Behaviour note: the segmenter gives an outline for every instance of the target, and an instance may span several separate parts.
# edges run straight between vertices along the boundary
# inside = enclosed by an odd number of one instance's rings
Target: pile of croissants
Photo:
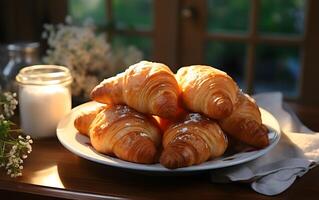
[[[232,78],[224,72],[209,66],[195,65],[180,68],[175,75],[169,67],[161,63],[142,61],[131,66],[122,73],[104,80],[91,91],[91,99],[100,103],[91,110],[85,110],[76,117],[74,125],[78,132],[89,137],[92,145],[97,151],[111,156],[115,156],[126,161],[145,164],[160,163],[167,168],[172,169],[196,165],[223,155],[229,145],[230,139],[255,148],[264,148],[269,144],[268,135],[268,129],[262,123],[260,111],[254,100],[242,92]]]

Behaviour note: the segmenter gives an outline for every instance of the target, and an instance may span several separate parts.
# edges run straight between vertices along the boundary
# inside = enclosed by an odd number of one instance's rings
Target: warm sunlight
[[[62,182],[61,181],[58,171],[57,165],[53,165],[53,166],[47,168],[39,171],[35,172],[33,177],[31,181],[34,184],[52,187],[59,188],[65,188]]]
[[[319,0],[75,0],[0,0],[0,199],[7,196],[11,199],[155,199],[263,199],[273,196],[277,199],[319,199],[319,30]]]

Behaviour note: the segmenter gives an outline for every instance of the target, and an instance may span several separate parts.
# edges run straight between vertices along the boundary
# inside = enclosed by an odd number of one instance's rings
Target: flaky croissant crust
[[[89,128],[92,122],[95,118],[97,114],[107,107],[107,105],[99,104],[97,104],[89,109],[82,112],[75,118],[74,122],[74,126],[79,132],[80,133],[84,135],[89,136]]]
[[[255,102],[251,97],[239,91],[238,96],[238,101],[235,106],[233,113],[228,117],[219,121],[219,123],[224,131],[233,137],[240,141],[257,148],[261,148],[265,147],[269,144],[268,135],[268,129],[262,123],[261,114],[259,109]]]
[[[150,117],[148,117],[124,105],[110,105],[109,107],[98,114],[91,124],[89,131],[89,133],[92,145],[97,151],[110,155],[115,155],[121,159],[138,163],[155,163],[159,152],[158,151],[161,141],[161,136],[160,131],[155,121]]]
[[[181,88],[182,92],[182,96],[183,102],[188,109],[194,112],[199,112],[204,114],[212,118],[217,119],[221,119],[226,117],[230,115],[233,109],[234,104],[237,100],[237,96],[238,88],[237,84],[233,81],[231,77],[224,72],[209,66],[197,65],[192,66],[184,67],[178,70],[176,77]]]
[[[143,61],[129,67],[126,71],[114,77],[105,80],[91,91],[91,98],[96,101],[103,103],[120,104],[126,104],[140,112],[157,115],[166,118],[173,118],[180,112],[179,102],[180,88],[171,70],[165,64]]]
[[[161,164],[168,168],[174,169],[175,168],[184,167],[199,164],[204,162],[209,159],[217,157],[222,155],[225,151],[227,147],[228,142],[226,137],[221,129],[218,124],[206,118],[197,113],[193,113],[187,115],[183,121],[176,123],[170,126],[164,133],[162,142],[163,146],[163,151],[160,160]]]

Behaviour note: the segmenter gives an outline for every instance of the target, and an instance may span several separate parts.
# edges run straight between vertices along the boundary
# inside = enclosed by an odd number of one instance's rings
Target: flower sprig
[[[64,65],[70,69],[73,77],[72,90],[72,94],[76,96],[81,96],[88,97],[93,87],[105,78],[110,77],[121,71],[130,65],[141,60],[143,56],[142,52],[132,45],[124,48],[113,49],[105,34],[101,34],[97,33],[94,23],[88,19],[84,21],[82,25],[77,25],[73,23],[71,17],[67,16],[64,24],[52,25],[54,24],[45,24],[42,38],[47,40],[48,48],[42,62],[49,64],[53,64]]]
[[[17,94],[13,93],[6,92],[4,93],[0,93],[0,166],[6,169],[8,175],[12,177],[17,177],[22,175],[23,164],[23,160],[27,158],[27,155],[31,153],[32,149],[32,145],[33,141],[29,135],[24,137],[20,135],[21,131],[20,129],[13,129],[14,123],[7,119],[8,118],[14,115],[14,111],[18,103],[15,98]]]
[[[14,110],[15,110],[18,103],[16,99],[16,93],[5,92],[0,95],[0,120],[4,118],[5,115],[5,117],[10,117],[14,115]],[[3,114],[4,112],[4,117]]]

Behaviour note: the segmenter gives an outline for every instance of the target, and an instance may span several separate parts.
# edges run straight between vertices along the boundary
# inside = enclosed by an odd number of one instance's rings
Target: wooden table
[[[72,199],[236,199],[240,198],[245,199],[270,199],[270,197],[261,195],[253,191],[248,184],[239,183],[219,184],[210,183],[208,172],[193,175],[173,176],[164,176],[138,173],[110,167],[95,163],[81,158],[73,154],[64,148],[55,137],[50,139],[36,140],[33,146],[33,152],[25,163],[22,177],[15,179],[9,178],[1,169],[0,176],[0,196],[7,195],[9,199],[51,199],[54,197]],[[278,199],[301,199],[299,198],[314,199],[319,198],[319,166],[296,181],[292,187],[283,193],[271,198]],[[303,106],[294,103],[290,103],[290,105],[305,124],[317,131],[319,130],[319,107]]]

